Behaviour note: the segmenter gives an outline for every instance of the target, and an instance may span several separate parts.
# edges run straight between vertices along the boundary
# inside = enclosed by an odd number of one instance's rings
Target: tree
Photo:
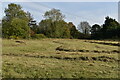
[[[18,18],[23,19],[27,21],[29,20],[26,14],[28,13],[24,12],[24,9],[23,11],[21,6],[17,4],[11,3],[12,4],[8,4],[8,8],[5,8],[6,19],[9,21],[10,21],[14,18]]]
[[[85,22],[80,22],[79,26],[78,24],[78,29],[82,31],[82,33],[87,34],[91,33],[90,32],[91,27],[88,22],[84,21]]]
[[[17,4],[11,3],[12,4],[8,4],[8,8],[5,9],[5,11],[6,17],[5,15],[3,19],[2,20],[2,25],[3,23],[2,28],[3,37],[6,38],[10,38],[12,36],[22,38],[26,38],[31,36],[29,36],[30,32],[30,29],[28,25],[29,22],[31,18],[30,19],[30,15],[29,17],[28,15],[24,10],[23,11],[21,6]]]
[[[80,38],[81,36],[80,35],[81,33],[76,29],[75,25],[71,22],[68,23],[68,24],[70,31],[71,38]]]
[[[53,38],[70,38],[70,31],[68,25],[64,20],[64,17],[66,16],[62,15],[63,14],[59,11],[61,10],[53,9],[49,11],[46,11],[44,15],[44,16],[46,19],[41,21],[39,24],[39,32],[43,34],[48,37]]]
[[[116,38],[120,38],[120,24],[114,19],[107,16],[106,18],[105,16],[105,21],[103,25],[101,26],[100,26],[97,24],[93,25],[91,29],[91,34],[92,36],[91,37],[95,39],[110,39],[114,38],[112,39]]]
[[[94,24],[91,29],[91,34],[94,34],[98,32],[98,30],[99,32],[101,28],[100,25],[96,24]]]
[[[0,27],[2,27],[2,21],[0,19]]]
[[[25,21],[21,19],[17,18],[13,18],[11,22],[12,23],[4,23],[3,26],[4,24],[3,31],[3,36],[7,38],[11,38],[9,37],[13,36],[21,38],[28,38],[29,36],[29,30],[30,30],[28,26],[28,23]]]
[[[29,21],[29,22],[33,21],[33,18],[30,12],[27,11],[26,15]]]
[[[52,31],[51,26],[50,28],[52,21],[48,19],[44,20],[42,20],[39,24],[38,29],[39,33],[41,33],[45,35],[50,35]]]
[[[91,37],[94,38],[100,38],[100,34],[101,26],[97,24],[94,24],[91,29]]]
[[[106,19],[104,24],[103,25],[103,29],[108,30],[115,29],[119,28],[119,24],[116,20],[111,18],[108,16],[104,19]]]
[[[103,25],[103,28],[101,30],[104,35],[103,34],[103,38],[107,38],[118,37],[119,35],[119,31],[120,33],[119,28],[120,30],[120,25],[116,20],[111,18],[107,16],[105,19],[105,21]]]
[[[42,20],[39,24],[39,29],[40,33],[41,33],[48,37],[53,38],[70,38],[70,33],[69,28],[66,22],[62,20],[60,21],[56,21],[52,22],[52,20],[48,19],[44,20]]]
[[[49,11],[46,11],[44,15],[45,18],[47,19],[51,19],[53,21],[57,21],[62,20],[66,17],[59,11],[61,10],[55,9],[54,8]]]

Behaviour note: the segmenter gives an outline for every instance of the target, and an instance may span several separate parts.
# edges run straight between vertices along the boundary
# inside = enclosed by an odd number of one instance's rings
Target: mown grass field
[[[118,78],[118,69],[119,71],[118,64],[118,60],[119,62],[118,55],[120,52],[119,53],[118,46],[120,45],[115,45],[119,43],[118,42],[112,41],[104,41],[88,40],[68,39],[51,39],[31,40],[20,40],[25,42],[23,43],[19,43],[15,41],[17,40],[9,40],[3,39],[2,43],[2,62],[3,60],[2,69],[2,77],[5,78],[85,78]]]

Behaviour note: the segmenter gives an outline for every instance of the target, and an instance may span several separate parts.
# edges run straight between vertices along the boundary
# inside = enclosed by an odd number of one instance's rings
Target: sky
[[[52,9],[52,8],[59,9],[62,13],[62,14],[66,16],[65,21],[68,22],[73,22],[77,27],[80,22],[85,21],[89,22],[90,25],[97,24],[102,25],[104,22],[106,16],[109,16],[117,20],[118,18],[118,2],[15,2],[13,3],[19,4],[21,5],[23,10],[25,11],[29,11],[33,16],[34,20],[36,20],[38,24],[42,19],[44,19],[43,15],[44,15],[45,12]],[[8,7],[6,6],[11,2],[2,2],[2,15],[6,15],[4,13],[4,9]],[[0,18],[2,17],[0,14]]]

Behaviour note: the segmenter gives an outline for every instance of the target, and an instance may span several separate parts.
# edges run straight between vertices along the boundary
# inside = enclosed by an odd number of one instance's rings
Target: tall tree
[[[46,11],[44,15],[45,18],[47,19],[51,19],[53,21],[57,21],[62,20],[66,17],[59,11],[61,10],[55,9],[54,8],[49,11]]]
[[[101,31],[100,33],[101,27],[101,26],[97,24],[94,24],[91,29],[91,37],[94,38],[100,38],[100,35]]]
[[[111,18],[108,16],[105,18],[105,23],[103,25],[103,29],[107,31],[108,30],[116,29],[119,28],[119,24],[116,20]]]
[[[42,20],[39,24],[39,29],[40,33],[41,33],[47,36],[47,37],[58,38],[70,38],[70,33],[69,28],[66,22],[62,20],[63,21],[55,21],[53,22],[52,20],[48,19],[44,20]]]
[[[103,25],[102,31],[104,35],[102,36],[105,38],[111,38],[117,36],[115,37],[119,36],[119,31],[120,33],[119,28],[120,30],[120,25],[116,20],[111,18],[108,16],[105,18],[105,21]]]
[[[14,18],[18,18],[23,19],[28,21],[27,15],[26,14],[28,13],[24,12],[24,9],[23,11],[21,6],[17,4],[11,3],[12,4],[8,4],[8,8],[5,8],[6,19],[9,21]]]
[[[50,11],[46,11],[44,15],[45,19],[46,20],[42,20],[39,24],[39,29],[41,34],[42,32],[45,36],[55,38],[70,38],[70,33],[68,25],[64,20],[64,16],[65,17],[60,11],[61,10],[55,9],[51,9]]]
[[[82,22],[80,22],[79,26],[78,24],[78,28],[81,32],[82,30],[82,33],[87,34],[91,33],[90,32],[91,27],[88,22],[84,21]]]
[[[29,22],[33,21],[33,17],[30,12],[27,11],[26,15],[29,21]]]
[[[91,29],[91,34],[95,34],[98,33],[99,30],[100,32],[101,26],[97,24],[94,24]]]
[[[3,18],[2,23],[3,25],[2,26],[3,30],[2,28],[3,37],[8,38],[10,38],[11,36],[23,38],[31,37],[29,36],[30,32],[29,33],[30,29],[28,25],[28,24],[30,20],[30,19],[27,14],[23,9],[22,11],[22,7],[20,5],[12,3],[10,3],[9,5],[8,3],[8,8],[5,9],[5,14],[7,15]]]
[[[112,39],[116,38],[120,38],[120,25],[115,19],[111,18],[108,16],[106,17],[105,18],[104,24],[100,27],[98,24],[93,25],[91,31],[92,38],[97,39],[109,39],[107,38],[111,39],[114,38]]]
[[[71,38],[80,38],[81,36],[80,35],[81,33],[76,29],[75,25],[71,22],[68,23],[68,24],[70,31]]]

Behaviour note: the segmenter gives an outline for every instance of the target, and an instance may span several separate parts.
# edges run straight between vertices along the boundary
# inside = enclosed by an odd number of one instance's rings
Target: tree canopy
[[[5,13],[6,15],[2,21],[3,23],[2,27],[3,29],[2,28],[3,32],[3,37],[9,38],[15,36],[13,37],[25,38],[29,37],[29,30],[30,30],[28,25],[29,21],[30,18],[29,18],[27,14],[24,10],[23,11],[21,6],[17,4],[12,3],[7,6],[9,7],[5,9]]]
[[[57,21],[64,20],[65,16],[59,11],[61,10],[55,9],[54,8],[48,11],[46,11],[44,15],[45,19],[51,19],[53,21]]]
[[[82,21],[84,22],[80,22],[79,26],[78,24],[78,29],[80,30],[85,34],[90,34],[90,31],[91,27],[87,21]]]
[[[35,38],[39,39],[39,37],[44,38],[48,37],[49,38],[71,38],[82,39],[80,38],[89,39],[87,38],[96,39],[107,39],[116,38],[120,38],[120,24],[114,19],[107,16],[105,19],[104,24],[100,26],[101,25],[97,24],[92,25],[92,28],[90,25],[87,21],[80,22],[80,23],[76,29],[76,26],[72,23],[74,22],[66,22],[64,19],[65,17],[59,9],[54,9],[54,8],[50,10],[45,12],[44,17],[45,19],[40,21],[38,25],[36,21],[36,20],[33,19],[33,17],[29,11],[25,12],[19,4],[10,3],[9,5],[8,3],[8,8],[5,8],[5,15],[3,19],[2,20],[2,34],[3,38]]]
[[[58,38],[70,38],[70,33],[69,28],[66,22],[62,20],[60,21],[56,21],[52,22],[52,20],[48,19],[44,20],[42,20],[39,24],[39,29],[40,33],[41,33],[47,36],[47,37]]]
[[[105,19],[105,21],[103,25],[101,26],[94,24],[96,25],[93,25],[91,30],[92,32],[91,31],[92,35],[92,38],[107,39],[118,38],[120,37],[119,33],[120,35],[120,24],[114,19],[107,16]]]

